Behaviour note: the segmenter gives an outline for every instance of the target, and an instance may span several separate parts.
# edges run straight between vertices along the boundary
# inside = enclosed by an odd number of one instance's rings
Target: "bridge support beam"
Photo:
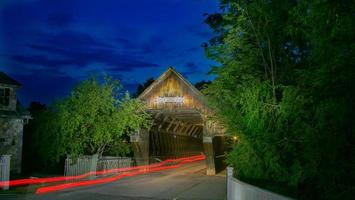
[[[213,138],[210,136],[204,136],[203,138],[203,142],[204,152],[206,157],[206,161],[207,175],[214,175],[216,174],[215,163],[215,156],[213,144]]]
[[[145,165],[149,164],[149,130],[145,129],[140,129],[138,132],[131,136],[131,141],[133,149],[134,156],[138,165]]]

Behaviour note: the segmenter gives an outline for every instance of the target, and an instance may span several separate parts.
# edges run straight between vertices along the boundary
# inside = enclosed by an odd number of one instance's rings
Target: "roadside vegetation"
[[[241,179],[284,194],[303,199],[350,199],[354,197],[354,159],[355,91],[354,44],[355,32],[354,1],[268,1],[220,0],[220,13],[209,14],[205,19],[216,35],[205,45],[207,57],[221,64],[210,71],[217,77],[203,92],[208,95],[211,104],[217,111],[217,115],[226,126],[230,135],[239,137],[239,141],[228,155],[228,163],[234,167],[236,176]]]
[[[26,150],[29,150],[24,157],[36,160],[37,164],[26,162],[24,168],[35,168],[26,170],[28,171],[54,172],[63,167],[63,159],[68,155],[74,156],[99,154],[97,155],[124,156],[130,154],[131,150],[128,136],[142,127],[149,127],[151,124],[150,115],[145,112],[143,104],[140,100],[130,98],[128,92],[124,93],[121,86],[118,81],[108,77],[101,78],[94,76],[81,82],[73,89],[69,95],[57,101],[48,107],[38,104],[32,104],[33,112],[33,119],[26,129],[30,135],[25,143],[29,144]]]

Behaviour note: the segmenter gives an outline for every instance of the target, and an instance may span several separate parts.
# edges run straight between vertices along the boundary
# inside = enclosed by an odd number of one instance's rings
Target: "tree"
[[[34,136],[34,131],[38,128],[39,124],[38,120],[41,113],[46,111],[47,110],[47,106],[38,102],[31,102],[29,107],[28,109],[31,114],[32,119],[30,119],[28,123],[24,126],[23,143],[22,167],[22,173],[29,173],[33,172],[39,168],[38,164],[40,163],[36,162],[33,162],[33,158],[39,157],[36,149],[34,145],[32,145],[36,143]]]
[[[149,127],[151,123],[149,114],[145,112],[144,106],[140,100],[130,98],[128,93],[122,94],[119,82],[106,77],[101,84],[96,77],[91,77],[77,85],[72,91],[70,95],[58,101],[47,111],[42,113],[40,117],[41,125],[36,132],[37,145],[42,153],[44,159],[52,161],[66,155],[98,154],[100,156],[109,150],[113,150],[118,154],[126,154],[128,150],[128,144],[124,137],[136,131],[142,127]]]
[[[137,97],[147,88],[155,81],[154,78],[150,77],[152,78],[147,79],[143,84],[139,84],[137,87],[135,94],[134,92],[134,97]]]
[[[355,3],[349,1],[267,1],[221,0],[221,13],[208,15],[206,21],[217,35],[210,40],[206,52],[208,57],[220,63],[222,67],[215,67],[211,70],[217,77],[205,90],[211,105],[216,109],[218,118],[223,122],[230,133],[240,135],[240,140],[228,157],[228,162],[236,168],[237,176],[242,179],[272,180],[277,183],[294,187],[298,192],[299,198],[346,198],[352,196],[351,181],[355,179],[351,169],[352,163],[348,161],[350,154],[354,153],[354,114],[349,111],[354,109],[354,72],[353,68],[354,48],[354,16],[352,12]]]
[[[209,87],[207,86],[213,82],[209,81],[201,80],[203,81],[200,81],[194,84],[194,85],[196,88],[197,89],[201,91],[202,90],[207,89],[205,88]]]

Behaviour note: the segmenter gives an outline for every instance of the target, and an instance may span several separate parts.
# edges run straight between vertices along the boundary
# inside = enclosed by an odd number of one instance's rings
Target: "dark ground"
[[[88,200],[92,199],[105,200],[135,200],[139,199],[146,200],[156,199],[197,200],[222,200],[226,199],[226,180],[225,173],[222,173],[215,176],[209,176],[205,175],[205,161],[186,164],[178,169],[166,170],[159,172],[140,175],[133,177],[127,177],[111,183],[104,184],[65,190],[41,195],[31,194],[0,194],[0,199],[33,200]]]

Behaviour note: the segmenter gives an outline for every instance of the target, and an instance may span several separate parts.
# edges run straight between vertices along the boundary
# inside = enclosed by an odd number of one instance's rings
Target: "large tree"
[[[202,90],[207,88],[209,84],[213,83],[212,82],[208,80],[209,81],[202,80],[198,82],[197,82],[194,84],[195,88],[201,91]]]
[[[240,140],[228,157],[228,162],[236,168],[237,176],[243,179],[273,180],[274,182],[296,187],[300,198],[346,198],[352,196],[352,183],[354,175],[351,169],[354,165],[353,161],[348,161],[354,152],[354,112],[354,72],[354,1],[273,1],[221,0],[221,12],[207,16],[206,21],[214,31],[216,36],[211,39],[206,49],[207,56],[220,63],[221,67],[214,67],[212,71],[217,77],[205,91],[209,98],[211,105],[216,108],[218,117],[223,121],[230,134],[239,135]]]
[[[28,110],[30,113],[32,118],[24,127],[23,142],[22,169],[22,173],[29,173],[33,172],[37,169],[39,168],[40,164],[39,162],[33,162],[33,158],[35,158],[38,156],[36,146],[34,145],[36,142],[34,134],[35,131],[39,125],[39,117],[40,117],[42,113],[46,112],[47,108],[46,105],[42,104],[38,102],[31,102],[29,106]]]
[[[54,105],[42,113],[37,120],[40,124],[36,131],[36,144],[43,159],[48,160],[58,159],[62,156],[68,155],[97,154],[102,155],[109,150],[115,152],[115,154],[126,154],[128,150],[128,141],[124,140],[126,136],[142,127],[149,127],[151,123],[149,114],[145,112],[142,102],[137,99],[131,99],[127,93],[122,93],[120,83],[107,77],[100,81],[95,77],[91,77],[77,85],[71,92],[70,95],[54,103]]]
[[[136,89],[136,91],[133,96],[136,98],[147,88],[155,81],[155,79],[151,77],[152,78],[147,79],[143,84],[139,84]]]

